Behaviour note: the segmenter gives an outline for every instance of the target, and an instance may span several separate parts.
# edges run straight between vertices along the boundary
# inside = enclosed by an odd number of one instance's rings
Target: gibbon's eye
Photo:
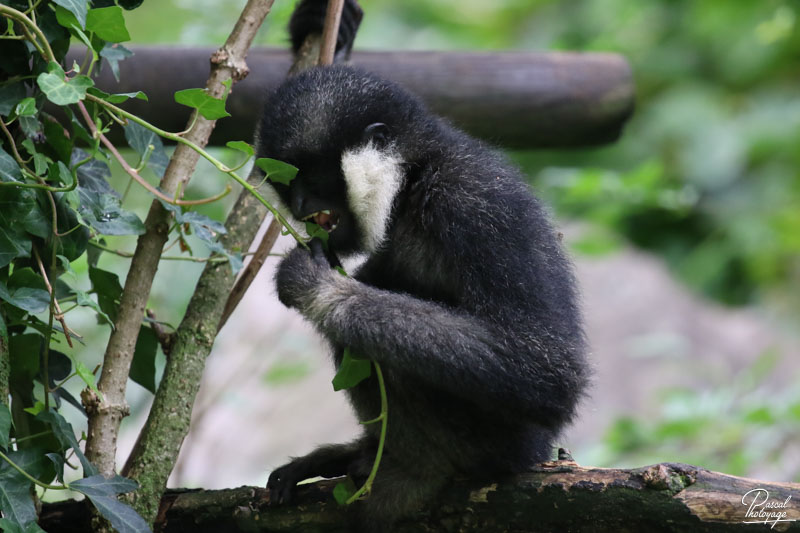
[[[378,122],[379,123],[372,123],[365,128],[362,136],[365,143],[371,141],[381,147],[385,146],[388,142],[389,128],[386,124]]]

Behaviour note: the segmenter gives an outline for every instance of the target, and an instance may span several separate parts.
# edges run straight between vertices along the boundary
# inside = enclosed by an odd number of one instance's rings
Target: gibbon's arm
[[[323,254],[297,248],[281,263],[276,277],[280,300],[288,306],[296,308],[331,340],[365,357],[390,364],[461,397],[474,401],[510,402],[518,409],[535,413],[540,420],[562,419],[565,406],[571,406],[571,366],[563,354],[548,350],[547,344],[531,335],[525,337],[525,347],[505,336],[502,331],[476,318],[432,302],[370,286],[332,270]]]

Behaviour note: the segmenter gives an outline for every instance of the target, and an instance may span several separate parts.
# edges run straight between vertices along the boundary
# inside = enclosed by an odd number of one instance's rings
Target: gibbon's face
[[[387,137],[387,127],[381,123],[372,123],[364,129],[360,140],[353,146],[336,147],[310,152],[297,152],[284,160],[298,168],[298,173],[288,186],[281,184],[272,184],[276,191],[297,220],[314,222],[329,233],[329,245],[335,253],[374,252],[385,239],[394,199],[403,182],[402,162]]]

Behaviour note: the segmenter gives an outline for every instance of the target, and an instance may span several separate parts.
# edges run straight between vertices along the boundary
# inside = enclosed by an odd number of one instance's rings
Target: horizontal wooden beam
[[[353,64],[395,81],[422,97],[432,110],[474,135],[499,146],[511,148],[565,147],[600,145],[617,139],[634,106],[634,85],[629,64],[619,55],[602,53],[528,52],[354,52],[352,58]],[[186,124],[187,108],[174,103],[173,92],[186,88],[202,87],[209,70],[210,48],[134,47],[134,56],[120,63],[120,83],[116,82],[106,64],[97,82],[99,87],[109,92],[145,91],[150,102],[131,101],[124,107],[167,130],[180,131]],[[251,49],[247,59],[251,74],[231,93],[228,109],[232,116],[218,122],[211,144],[223,144],[230,140],[250,140],[265,93],[283,80],[290,65],[290,56],[285,50]]]

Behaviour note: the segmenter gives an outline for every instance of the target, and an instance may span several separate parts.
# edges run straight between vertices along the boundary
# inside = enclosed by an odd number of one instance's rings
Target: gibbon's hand
[[[332,272],[331,263],[324,250],[321,241],[315,238],[309,242],[310,251],[298,245],[279,265],[275,278],[279,300],[287,307],[301,309],[310,301],[317,286],[329,278]]]

